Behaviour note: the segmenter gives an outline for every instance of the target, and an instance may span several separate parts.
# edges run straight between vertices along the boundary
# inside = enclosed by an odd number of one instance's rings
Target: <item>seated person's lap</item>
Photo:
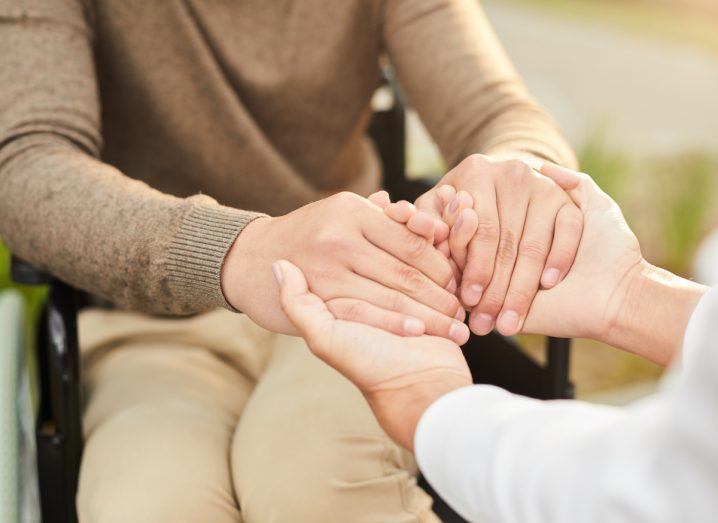
[[[81,521],[279,521],[368,521],[411,521],[434,520],[429,497],[415,485],[416,467],[411,456],[390,441],[379,427],[360,393],[344,378],[310,354],[303,340],[268,333],[244,317],[221,310],[184,320],[158,319],[112,311],[83,312],[80,325],[86,398],[85,420],[86,446],[82,464],[78,505]]]

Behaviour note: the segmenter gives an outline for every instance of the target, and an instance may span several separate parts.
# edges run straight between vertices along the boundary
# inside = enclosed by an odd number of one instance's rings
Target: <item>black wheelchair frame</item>
[[[11,271],[14,282],[26,285],[45,285],[49,287],[48,296],[40,318],[37,346],[40,387],[40,403],[36,423],[37,458],[42,520],[46,523],[75,523],[77,519],[75,503],[83,445],[80,364],[77,327],[77,313],[88,302],[84,294],[63,282],[23,261],[13,257]],[[492,333],[483,337],[472,336],[463,349],[475,383],[497,385],[515,393],[541,399],[573,398],[573,387],[569,379],[570,339],[547,338],[547,364],[542,366],[520,348],[514,340]],[[393,198],[413,201],[433,185],[428,181],[407,179],[405,160],[406,149],[405,108],[400,92],[389,79],[385,86],[391,90],[393,102],[390,107],[375,112],[369,131],[382,162],[385,188]],[[444,523],[463,522],[421,477],[420,484],[434,497],[434,510]]]

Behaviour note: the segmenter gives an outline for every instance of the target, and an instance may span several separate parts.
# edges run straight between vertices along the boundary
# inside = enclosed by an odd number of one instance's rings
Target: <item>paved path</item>
[[[718,55],[703,50],[635,35],[607,26],[580,22],[551,11],[494,0],[485,0],[484,6],[514,62],[525,78],[531,90],[559,121],[574,145],[578,147],[599,128],[606,127],[608,144],[638,154],[671,153],[686,150],[712,151],[718,155]]]

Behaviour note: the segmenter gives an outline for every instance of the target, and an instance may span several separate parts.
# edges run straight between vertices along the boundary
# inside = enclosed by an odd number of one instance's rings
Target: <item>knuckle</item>
[[[388,293],[384,300],[385,302],[384,307],[385,309],[397,312],[403,310],[405,301],[404,295],[398,292],[392,292]]]
[[[533,297],[530,292],[524,289],[511,289],[507,295],[506,299],[506,303],[510,303],[512,308],[518,311],[518,312],[522,312],[528,309],[532,301]]]
[[[408,238],[406,242],[405,247],[406,252],[410,259],[417,259],[423,256],[426,251],[428,247],[428,241],[424,238],[414,234],[411,234]]]
[[[526,258],[533,261],[544,261],[548,254],[547,246],[542,242],[532,239],[523,239],[520,244],[518,253],[519,257]]]
[[[350,249],[351,245],[351,241],[346,234],[334,227],[325,225],[319,228],[319,229],[314,236],[314,247],[322,252],[328,252],[335,253],[339,251],[344,251]]]
[[[488,219],[479,219],[477,230],[475,236],[480,241],[486,243],[494,243],[498,240],[499,234],[499,229],[498,224],[496,221]]]
[[[489,292],[482,300],[481,309],[489,313],[494,315],[502,308],[504,301],[504,296],[495,292]]]
[[[428,332],[439,334],[447,333],[449,331],[451,320],[437,312],[432,312],[424,320],[426,327]]]
[[[345,206],[347,205],[352,206],[363,203],[363,198],[356,194],[349,191],[342,191],[337,193],[331,197],[332,202],[338,205]]]
[[[328,206],[325,215],[330,218],[334,216],[338,213],[345,214],[352,214],[361,213],[371,207],[369,200],[362,197],[357,194],[347,191],[342,191],[326,199]]]
[[[521,182],[527,178],[531,175],[531,169],[527,164],[520,160],[515,159],[513,160],[509,160],[504,163],[505,174],[511,181],[516,182]]]
[[[345,306],[344,311],[344,315],[346,320],[354,321],[358,321],[366,319],[367,313],[367,307],[362,302],[356,301],[352,301]]]
[[[421,272],[413,267],[406,265],[401,265],[397,271],[400,290],[407,292],[421,290],[425,289],[425,283]]]
[[[457,297],[447,291],[442,290],[442,291],[432,294],[433,303],[432,307],[443,314],[453,317],[461,306]]]
[[[517,250],[515,235],[510,231],[506,231],[500,239],[497,251],[497,261],[505,265],[513,264],[516,258]]]
[[[556,247],[553,251],[551,256],[552,260],[551,266],[559,266],[556,268],[564,268],[564,265],[567,265],[574,255],[574,252],[570,249],[566,247]]]
[[[468,261],[461,277],[462,285],[464,281],[479,284],[485,288],[489,283],[493,273],[494,268],[493,263],[493,255],[489,258],[485,252],[476,255],[476,256]]]

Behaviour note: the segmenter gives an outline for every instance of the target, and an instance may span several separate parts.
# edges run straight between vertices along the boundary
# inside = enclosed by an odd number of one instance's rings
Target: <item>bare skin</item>
[[[651,266],[642,257],[638,241],[626,223],[617,205],[588,176],[546,164],[540,171],[567,191],[584,215],[584,235],[570,274],[553,289],[539,291],[523,324],[526,331],[574,337],[589,336],[665,364],[678,353],[690,315],[706,288]],[[416,426],[424,411],[441,396],[471,384],[469,372],[458,346],[447,339],[428,336],[402,337],[365,325],[336,319],[321,299],[310,291],[300,270],[286,260],[274,265],[281,292],[282,305],[315,354],[353,381],[366,397],[377,418],[389,435],[405,448],[412,449]]]
[[[323,299],[336,317],[374,325],[398,334],[415,336],[425,333],[445,337],[459,344],[465,343],[469,335],[460,303],[454,294],[456,285],[449,261],[425,237],[434,231],[422,235],[411,232],[405,225],[397,223],[366,199],[350,193],[341,193],[305,206],[284,216],[257,219],[246,227],[229,251],[221,275],[222,290],[229,303],[269,330],[291,334],[297,332],[281,310],[278,294],[271,275],[270,265],[277,259],[288,259],[303,270],[314,292]]]
[[[449,185],[469,197],[478,219],[478,228],[469,246],[459,294],[464,304],[471,309],[470,329],[478,335],[488,334],[495,326],[503,335],[513,335],[521,330],[532,302],[539,288],[553,288],[568,274],[577,251],[582,232],[582,214],[576,205],[554,181],[537,173],[525,162],[518,160],[499,160],[476,154],[467,158],[444,176],[437,186],[415,201],[417,208],[440,218],[448,214],[453,217],[462,206],[459,200],[452,201],[447,209],[441,196],[442,186]]]

